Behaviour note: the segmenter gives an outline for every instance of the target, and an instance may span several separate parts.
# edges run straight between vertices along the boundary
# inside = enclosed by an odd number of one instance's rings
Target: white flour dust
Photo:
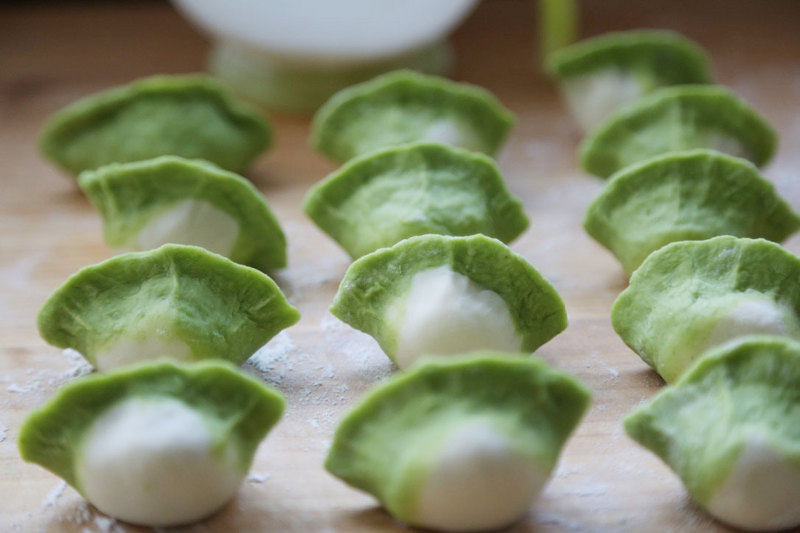
[[[288,332],[284,329],[248,359],[248,363],[252,365],[259,372],[267,374],[270,381],[279,381],[282,377],[278,370],[287,365],[289,356],[295,352],[297,348]]]
[[[66,481],[60,481],[51,489],[42,501],[40,506],[43,508],[53,507],[62,495],[67,486]]]
[[[254,472],[248,475],[247,480],[249,483],[258,484],[264,483],[266,481],[270,478],[270,474],[265,474]]]

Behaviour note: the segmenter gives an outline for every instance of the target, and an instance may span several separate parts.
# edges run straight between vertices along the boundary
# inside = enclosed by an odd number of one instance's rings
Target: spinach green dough
[[[776,134],[769,124],[744,101],[728,90],[719,86],[685,85],[660,89],[613,114],[586,138],[581,146],[581,161],[586,172],[605,178],[627,166],[665,153],[700,148],[712,149],[749,160],[759,167],[765,165],[773,156],[777,144]]]
[[[235,494],[249,468],[258,445],[283,412],[284,402],[280,394],[258,381],[221,362],[206,362],[183,366],[164,361],[120,370],[108,374],[88,376],[67,384],[43,407],[33,412],[20,427],[19,448],[23,460],[37,463],[63,478],[97,508],[113,517],[137,524],[152,526],[178,525],[200,519],[218,510]]]
[[[680,476],[692,498],[716,517],[731,525],[748,530],[782,530],[800,525],[800,426],[797,422],[800,418],[800,342],[785,338],[756,336],[733,342],[707,354],[674,385],[664,389],[651,401],[626,418],[625,427],[630,436],[656,454]]]
[[[103,370],[151,359],[166,357],[178,360],[225,359],[240,365],[278,332],[298,321],[299,313],[287,301],[276,284],[262,272],[236,263],[198,247],[169,244],[151,251],[124,254],[80,270],[53,293],[40,310],[38,320],[40,334],[49,343],[59,347],[76,349],[97,368]]]
[[[407,368],[423,355],[451,355],[482,349],[512,352],[533,351],[566,328],[567,320],[564,304],[556,290],[523,258],[498,241],[482,235],[463,237],[424,235],[402,241],[390,248],[381,249],[354,262],[347,271],[333,302],[330,312],[353,327],[374,337],[388,356],[401,368]]]
[[[204,159],[228,170],[241,173],[271,142],[271,127],[254,108],[232,99],[219,83],[203,75],[178,75],[146,78],[87,97],[57,112],[45,127],[40,140],[40,148],[46,156],[64,169],[75,174],[111,163],[136,161],[167,155]]]
[[[500,148],[514,123],[512,114],[487,91],[474,85],[453,82],[443,78],[402,70],[379,76],[371,80],[345,89],[337,93],[316,113],[312,127],[312,142],[315,148],[332,159],[343,162],[353,157],[387,147],[417,141],[438,142],[492,155]]]
[[[163,156],[150,160],[128,163],[112,163],[96,170],[82,172],[77,182],[103,217],[105,238],[108,245],[119,249],[146,250],[168,243],[195,245],[227,257],[234,261],[263,270],[280,268],[286,266],[286,240],[277,220],[256,188],[246,179],[201,160],[189,160],[174,156]]]
[[[754,238],[760,237],[780,243],[800,227],[800,218],[778,194],[772,184],[748,161],[707,150],[696,150],[663,155],[625,168],[614,175],[588,208],[584,223],[585,230],[601,244],[613,252],[628,273],[636,269],[650,253],[669,243],[684,240],[700,240],[722,235]]]
[[[384,149],[352,160],[314,186],[306,196],[303,209],[314,222],[334,239],[354,258],[393,244],[405,238],[422,234],[469,235],[481,233],[508,242],[516,238],[527,228],[529,223],[521,202],[509,192],[495,164],[489,157],[438,144],[419,143]]]
[[[556,78],[572,112],[585,131],[593,130],[608,116],[623,106],[631,103],[659,88],[674,85],[711,83],[711,78],[708,56],[697,44],[674,32],[661,30],[633,30],[621,32],[612,32],[584,40],[554,52],[548,59],[548,68],[552,76]]]
[[[771,241],[723,236],[702,241],[683,241],[670,244],[652,253],[634,273],[629,286],[617,299],[612,309],[612,325],[621,338],[668,382],[673,382],[707,350],[729,340],[752,334],[771,334],[800,338],[800,259]]]
[[[340,423],[325,464],[329,471],[350,485],[374,495],[393,516],[410,525],[446,531],[480,531],[508,526],[527,512],[555,466],[561,449],[590,403],[590,392],[569,375],[552,369],[537,358],[510,357],[490,352],[480,352],[450,360],[425,362],[373,389]]]

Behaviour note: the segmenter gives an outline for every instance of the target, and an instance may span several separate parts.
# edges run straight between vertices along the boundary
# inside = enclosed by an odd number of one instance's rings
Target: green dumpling
[[[19,435],[19,448],[23,460],[37,463],[61,477],[101,511],[115,518],[146,526],[172,526],[198,520],[215,512],[234,496],[249,468],[258,445],[283,412],[284,400],[280,394],[256,380],[221,362],[206,362],[183,366],[161,361],[119,370],[108,374],[85,377],[66,385],[43,407],[32,413],[22,425]]]
[[[129,163],[115,163],[80,174],[79,185],[103,217],[105,238],[108,245],[117,249],[146,250],[168,243],[196,245],[229,258],[236,262],[267,270],[284,267],[286,263],[286,240],[277,220],[256,188],[246,179],[201,160],[188,160],[175,156],[163,156],[155,159]]]
[[[339,424],[325,466],[330,472],[352,486],[374,495],[393,516],[410,525],[444,531],[480,531],[508,526],[527,512],[553,470],[562,447],[590,404],[590,393],[571,376],[552,369],[537,358],[505,357],[491,351],[445,361],[431,361],[421,364],[373,389]]]
[[[548,70],[558,81],[567,103],[578,122],[585,131],[589,131],[600,125],[605,118],[622,107],[661,87],[686,84],[703,84],[711,82],[709,60],[703,49],[693,42],[674,32],[661,30],[632,30],[621,32],[614,32],[587,39],[556,51],[548,59]]]
[[[237,172],[243,171],[271,142],[271,130],[267,122],[254,108],[232,99],[222,87],[211,78],[200,75],[177,75],[146,78],[87,97],[57,112],[46,126],[40,140],[40,148],[46,156],[64,169],[75,174],[111,163],[136,161],[167,155],[205,159],[223,168]]]
[[[700,148],[712,149],[749,160],[760,168],[772,158],[777,143],[776,134],[769,124],[740,98],[728,90],[719,86],[686,85],[661,89],[622,109],[608,118],[581,145],[581,162],[587,172],[605,178],[627,166],[665,153]]]
[[[748,161],[707,150],[695,150],[664,155],[625,168],[614,175],[588,208],[583,226],[594,239],[614,253],[628,273],[636,269],[650,253],[669,243],[684,240],[700,240],[722,235],[745,237],[759,237],[778,242],[783,241],[800,227],[800,218],[778,194],[772,184]]]
[[[421,143],[384,149],[352,160],[314,186],[306,196],[303,209],[318,226],[335,240],[354,258],[391,245],[405,238],[422,234],[469,235],[481,233],[509,243],[527,228],[529,223],[521,202],[509,192],[495,164],[489,157],[438,144]]]
[[[168,357],[178,360],[225,359],[239,365],[281,330],[297,322],[300,314],[287,301],[276,284],[262,272],[236,263],[198,247],[168,244],[152,251],[123,254],[80,270],[53,293],[40,310],[38,320],[40,334],[47,342],[58,347],[76,349],[100,371],[146,360]]]
[[[706,355],[673,386],[667,387],[648,404],[640,408],[625,420],[625,427],[630,436],[656,454],[679,475],[693,499],[721,521],[746,530],[782,530],[800,525],[800,375],[800,344],[793,340],[776,337],[752,337],[727,345]]]
[[[315,115],[312,127],[312,142],[315,148],[332,159],[342,161],[382,148],[412,142],[436,142],[494,155],[503,143],[514,123],[512,114],[486,90],[470,84],[458,83],[439,77],[402,70],[382,75],[336,93]]]
[[[567,321],[564,305],[557,291],[523,258],[498,241],[482,235],[463,237],[425,235],[404,240],[392,247],[376,251],[354,262],[347,271],[333,302],[331,313],[353,327],[374,337],[388,356],[401,368],[407,368],[423,355],[453,355],[481,349],[515,352],[531,352],[565,329]]]
[[[670,244],[652,253],[634,273],[629,286],[617,299],[612,309],[612,325],[624,342],[668,382],[673,382],[705,351],[729,340],[752,334],[771,334],[800,338],[800,259],[771,241],[723,236],[702,241],[683,241]]]

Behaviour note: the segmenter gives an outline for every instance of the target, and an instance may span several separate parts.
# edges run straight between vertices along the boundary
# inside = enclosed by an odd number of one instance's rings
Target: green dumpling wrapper
[[[730,340],[752,334],[771,334],[800,338],[800,259],[775,243],[761,239],[750,239],[721,236],[702,241],[683,241],[670,244],[652,253],[634,273],[629,286],[617,299],[612,309],[612,325],[624,342],[668,382],[673,382],[707,350]]]
[[[240,365],[278,332],[298,321],[299,313],[287,301],[277,285],[262,272],[236,263],[198,247],[169,244],[151,251],[127,253],[82,269],[72,276],[49,297],[38,314],[39,331],[44,340],[55,346],[75,349],[97,368],[102,370],[150,359],[169,357],[179,360],[224,359]]]
[[[19,449],[24,460],[36,463],[60,476],[103,512],[130,522],[148,525],[174,525],[201,518],[215,511],[232,497],[248,470],[258,445],[284,411],[284,400],[279,393],[226,363],[205,362],[188,365],[158,362],[123,369],[107,374],[84,377],[65,385],[41,408],[31,413],[20,428]]]
[[[514,123],[514,117],[494,96],[484,89],[470,84],[453,82],[444,78],[402,70],[379,76],[373,79],[338,92],[319,109],[312,124],[312,143],[315,148],[334,160],[343,162],[360,155],[391,146],[413,142],[437,142],[494,155],[505,140]]]
[[[694,500],[722,521],[746,530],[783,530],[800,524],[800,423],[800,344],[788,338],[755,336],[728,344],[707,354],[674,385],[663,389],[655,398],[626,418],[624,427],[631,437],[655,453],[679,475]]]
[[[330,308],[331,313],[353,327],[374,337],[385,353],[403,369],[423,355],[449,355],[482,349],[530,353],[567,328],[567,319],[564,304],[557,291],[523,258],[498,241],[482,235],[463,237],[425,235],[404,240],[392,247],[376,251],[354,262],[348,269]]]
[[[661,89],[622,109],[608,118],[583,141],[580,151],[583,168],[589,173],[605,178],[627,166],[665,153],[700,148],[712,149],[749,160],[761,168],[773,157],[777,142],[776,134],[769,124],[743,100],[728,90],[719,86],[686,85]]]
[[[169,243],[195,245],[264,271],[284,267],[286,263],[286,240],[277,220],[257,189],[246,179],[201,160],[189,160],[174,156],[162,156],[151,160],[128,163],[113,163],[95,170],[81,173],[78,181],[81,188],[103,217],[106,244],[119,249],[148,250]]]
[[[659,88],[676,85],[691,84],[703,84],[712,82],[708,57],[701,47],[677,33],[663,30],[632,30],[621,32],[613,32],[586,39],[556,51],[548,57],[547,65],[551,75],[557,79],[573,113],[584,130],[589,131],[599,125],[605,118],[625,105],[633,102]]]
[[[242,172],[271,142],[271,127],[255,109],[230,97],[222,86],[211,78],[200,75],[177,75],[146,78],[87,97],[66,107],[54,115],[46,125],[40,139],[40,148],[45,155],[64,169],[75,174],[111,163],[139,161],[165,155],[204,159],[228,170]]]
[[[446,531],[477,531],[505,527],[526,513],[555,465],[562,447],[590,404],[589,391],[567,374],[552,369],[539,359],[516,357],[489,352],[480,352],[450,360],[426,361],[376,387],[344,417],[336,431],[325,465],[327,470],[350,485],[374,495],[393,516],[410,525]]]
[[[684,240],[701,240],[720,235],[756,238],[760,237],[777,242],[783,241],[800,227],[800,218],[778,194],[772,184],[748,161],[707,150],[695,150],[664,155],[625,168],[613,175],[588,208],[584,222],[586,232],[615,255],[629,274],[651,253],[669,243]]]
[[[439,144],[419,143],[384,149],[352,160],[314,186],[307,195],[303,207],[308,216],[347,251],[353,259],[380,248],[390,246],[405,238],[423,234],[468,235],[482,233],[508,243],[519,236],[529,225],[521,202],[509,192],[493,160],[486,156]]]

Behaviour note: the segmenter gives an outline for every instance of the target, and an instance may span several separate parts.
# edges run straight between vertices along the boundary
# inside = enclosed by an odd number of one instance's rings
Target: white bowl
[[[297,65],[316,66],[347,65],[379,61],[409,53],[438,41],[444,37],[471,11],[478,0],[190,0],[172,0],[186,16],[203,29],[223,40],[231,40],[266,53],[276,60],[289,61]]]
[[[413,68],[424,72],[443,73],[449,65],[449,54],[443,40],[470,12],[479,0],[171,0],[195,24],[212,35],[215,41],[210,60],[210,69],[242,94],[269,106],[298,111],[308,111],[318,106],[331,94],[345,86],[362,81],[381,72],[398,68]]]

